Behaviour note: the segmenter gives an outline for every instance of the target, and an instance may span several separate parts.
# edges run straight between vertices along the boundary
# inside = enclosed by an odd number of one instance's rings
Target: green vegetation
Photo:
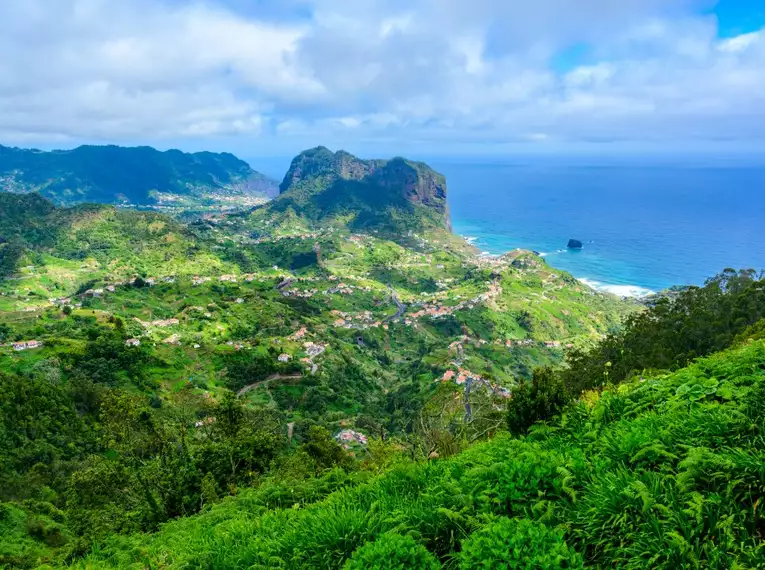
[[[146,537],[112,539],[87,558],[83,565],[127,568],[161,564],[165,567],[337,568],[363,560],[372,565],[387,553],[391,543],[407,541],[402,556],[426,556],[409,541],[386,533],[411,536],[446,567],[531,568],[623,567],[628,568],[760,568],[765,550],[761,497],[765,489],[765,459],[762,449],[765,402],[765,342],[759,341],[710,357],[672,374],[630,383],[592,395],[569,408],[552,426],[539,426],[524,440],[503,436],[475,446],[451,459],[401,465],[367,483],[347,486],[318,501],[267,509],[262,496],[246,493],[223,502],[204,514],[166,525],[159,533]]]
[[[643,306],[595,292],[526,250],[486,259],[448,231],[443,181],[423,165],[402,161],[365,161],[319,148],[297,157],[274,205],[235,215],[213,215],[185,224],[161,214],[91,204],[60,209],[36,194],[0,194],[0,567],[159,568],[757,568],[763,557],[763,439],[765,380],[764,281],[752,272],[725,272],[701,288],[682,290]],[[350,192],[349,209],[333,204],[335,192]],[[391,207],[378,219],[375,200]]]
[[[500,570],[572,569],[583,568],[582,558],[565,544],[563,531],[550,528],[544,524],[526,519],[518,519],[500,518],[494,523],[488,525],[473,534],[465,543],[460,558],[460,566],[467,569],[474,568],[490,568]]]
[[[356,550],[345,566],[345,570],[404,570],[414,568],[426,570],[437,570],[442,567],[434,556],[412,538],[391,533],[382,535],[373,542],[368,543]]]
[[[592,351],[570,354],[568,370],[564,374],[564,382],[577,392],[608,382],[615,383],[647,371],[656,370],[675,370],[688,364],[696,357],[710,354],[728,347],[741,332],[765,318],[765,273],[758,276],[753,270],[737,271],[727,269],[722,273],[709,281],[702,287],[689,287],[670,298],[662,297],[651,304],[651,310],[635,314],[628,318],[623,329],[611,334]]]
[[[124,148],[115,146],[82,146],[70,151],[45,152],[0,146],[0,191],[27,193],[35,191],[59,204],[74,204],[88,202],[115,204],[127,203],[136,206],[159,206],[172,209],[207,208],[220,207],[228,210],[237,203],[254,205],[275,194],[276,184],[232,155],[205,152],[189,154],[174,150],[161,152],[149,147]]]

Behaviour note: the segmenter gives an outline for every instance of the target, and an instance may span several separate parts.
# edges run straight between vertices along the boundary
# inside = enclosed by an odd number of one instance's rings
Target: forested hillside
[[[320,224],[325,227],[331,224],[347,226],[354,231],[376,231],[392,236],[436,228],[451,230],[445,178],[425,164],[398,158],[390,160],[362,160],[344,151],[333,153],[325,147],[318,147],[302,153],[294,159],[280,187],[281,194],[271,204],[255,212],[254,219],[266,224],[296,216],[308,224]]]
[[[138,568],[155,566],[170,568],[525,568],[763,568],[765,518],[761,509],[765,483],[765,341],[760,340],[704,359],[675,373],[646,378],[589,394],[548,425],[538,425],[523,439],[504,435],[445,460],[414,464],[398,459],[384,475],[370,478],[367,472],[351,474],[337,467],[314,480],[281,477],[216,505],[202,515],[167,525],[154,536],[110,540],[76,567]]]
[[[255,205],[276,194],[276,183],[251,168],[247,163],[227,153],[219,154],[205,152],[190,154],[175,150],[160,152],[150,147],[82,146],[72,150],[47,152],[0,146],[0,191],[22,193],[37,192],[58,204],[74,204],[90,202],[164,208],[171,210],[204,207],[208,209]]]

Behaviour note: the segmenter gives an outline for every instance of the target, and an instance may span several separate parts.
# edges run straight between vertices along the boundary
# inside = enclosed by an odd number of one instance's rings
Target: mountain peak
[[[292,207],[296,213],[315,221],[340,217],[351,218],[350,225],[356,229],[371,228],[398,230],[419,229],[427,225],[451,229],[447,201],[447,190],[445,178],[425,164],[398,157],[388,160],[363,160],[343,150],[333,152],[325,147],[321,146],[305,151],[295,157],[280,187],[281,194],[271,207],[280,212]]]

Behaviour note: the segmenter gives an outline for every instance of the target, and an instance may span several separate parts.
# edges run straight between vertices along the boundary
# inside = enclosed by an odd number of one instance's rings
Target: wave
[[[476,237],[466,236],[462,236],[465,240],[467,242],[471,244],[472,244],[479,239]]]
[[[547,252],[539,253],[540,257],[547,257],[564,253],[568,252],[567,251],[566,249],[560,249],[553,252]]]
[[[635,285],[620,285],[608,284],[585,278],[579,278],[578,281],[598,291],[609,293],[622,297],[642,298],[654,294],[654,291],[646,288]]]

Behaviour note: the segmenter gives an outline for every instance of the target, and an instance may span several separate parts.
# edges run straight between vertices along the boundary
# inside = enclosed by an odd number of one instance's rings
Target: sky
[[[429,156],[498,155],[505,153],[647,152],[731,150],[745,152],[765,151],[765,0],[223,0],[0,0],[0,144],[42,148],[70,148],[82,143],[146,145],[187,150],[225,150],[247,157],[287,156],[320,144],[363,154],[385,156],[412,153]]]

